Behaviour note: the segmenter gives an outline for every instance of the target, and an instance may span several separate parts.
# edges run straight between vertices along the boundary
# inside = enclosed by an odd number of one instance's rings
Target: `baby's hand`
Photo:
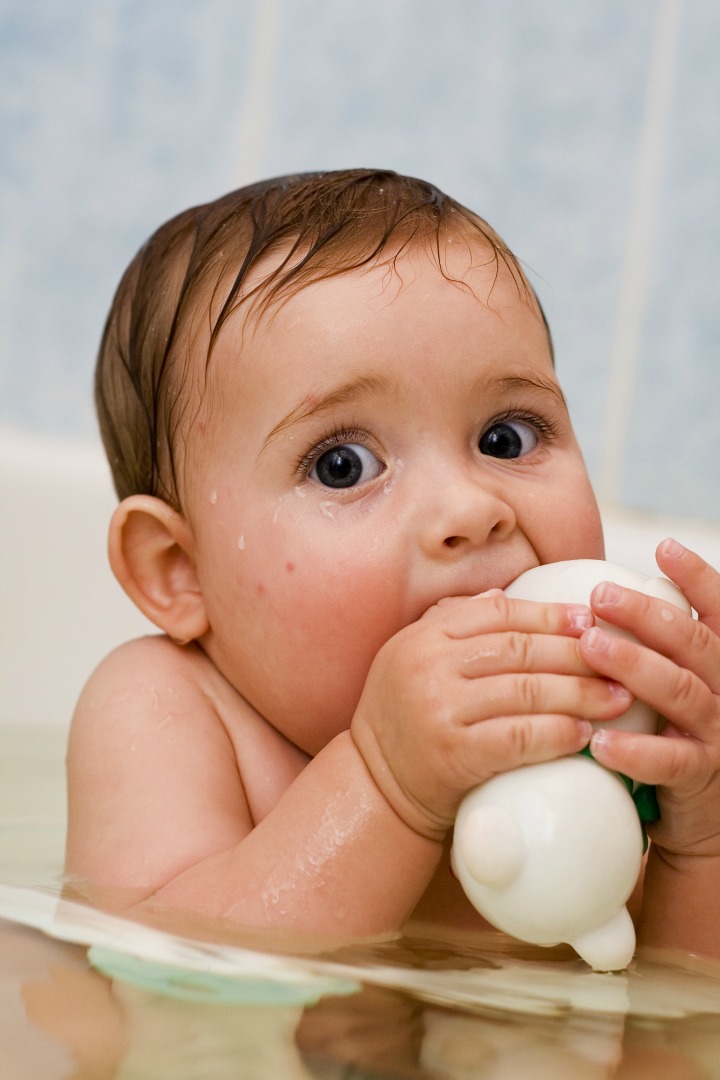
[[[591,745],[596,760],[641,782],[657,785],[661,819],[649,831],[655,845],[670,855],[720,855],[720,575],[700,557],[670,540],[658,547],[657,559],[660,569],[675,583],[698,613],[697,621],[669,604],[617,586],[598,585],[592,596],[593,611],[605,620],[632,633],[642,645],[593,629],[582,636],[580,652],[594,671],[621,682],[638,698],[654,707],[667,720],[660,737],[605,730],[595,733]]]
[[[613,720],[630,705],[631,695],[616,683],[599,677],[580,659],[577,638],[594,622],[588,607],[512,600],[496,590],[482,596],[445,599],[388,641],[375,658],[351,726],[351,734],[378,787],[401,818],[420,834],[438,840],[451,825],[461,797],[470,789],[499,772],[577,752],[590,738],[589,721]]]

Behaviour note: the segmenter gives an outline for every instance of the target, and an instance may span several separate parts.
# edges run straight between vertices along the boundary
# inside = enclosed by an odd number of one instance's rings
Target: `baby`
[[[499,590],[538,563],[603,556],[601,520],[554,368],[548,324],[517,260],[487,223],[427,183],[386,172],[358,170],[285,177],[249,187],[173,218],[143,246],[121,281],[104,334],[95,381],[100,424],[120,501],[110,526],[109,557],[118,582],[163,633],[124,644],[100,664],[81,695],[70,735],[67,875],[86,894],[126,910],[181,913],[335,940],[425,926],[468,933],[482,924],[448,869],[449,830],[463,794],[498,772],[576,752],[590,742],[592,722],[613,720],[638,696],[668,720],[661,737],[600,730],[590,743],[599,762],[658,788],[662,817],[654,828],[639,917],[641,941],[720,955],[720,574],[672,539],[660,544],[656,561],[699,612],[695,621],[666,604],[607,584],[594,590],[591,607],[511,601]],[[599,616],[640,639],[611,638],[594,625]]]

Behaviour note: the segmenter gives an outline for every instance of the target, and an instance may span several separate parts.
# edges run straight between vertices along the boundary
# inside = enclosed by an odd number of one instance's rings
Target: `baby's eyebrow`
[[[275,438],[289,427],[322,414],[337,406],[351,401],[356,402],[374,395],[393,393],[397,388],[396,382],[380,376],[364,376],[334,388],[325,393],[311,393],[304,398],[273,428],[265,439],[260,454],[264,451]]]
[[[348,401],[358,402],[374,395],[390,395],[399,391],[397,382],[381,376],[364,376],[334,388],[325,393],[312,393],[303,398],[268,434],[258,455],[258,459],[278,435],[295,425],[316,417]],[[516,391],[539,391],[552,394],[563,407],[567,407],[566,399],[559,385],[536,371],[500,377],[482,377],[474,391],[480,394],[507,394]]]
[[[507,392],[511,392],[515,390],[538,390],[551,393],[563,407],[567,409],[567,400],[559,384],[553,380],[545,377],[536,371],[526,375],[515,375],[503,377],[495,381],[498,388]]]

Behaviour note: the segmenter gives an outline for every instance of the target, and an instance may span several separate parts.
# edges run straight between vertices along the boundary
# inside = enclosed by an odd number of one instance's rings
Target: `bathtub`
[[[511,954],[493,935],[463,950],[433,940],[406,940],[342,950],[330,957],[275,957],[248,945],[234,948],[189,942],[85,912],[57,899],[65,823],[63,763],[67,727],[77,692],[94,664],[116,643],[153,629],[122,594],[105,563],[105,532],[115,499],[99,447],[30,439],[18,432],[0,432],[0,504],[2,508],[2,712],[0,716],[0,1038],[3,1080],[67,1080],[71,1078],[253,1080],[352,1077],[358,1078],[443,1077],[450,1080],[548,1075],[589,1079],[615,1076],[622,1060],[622,1076],[720,1076],[720,970],[693,958],[649,957],[621,976],[591,974],[574,956],[521,946]],[[720,566],[720,527],[700,522],[666,520],[604,508],[608,558],[652,572],[654,545],[672,534]]]

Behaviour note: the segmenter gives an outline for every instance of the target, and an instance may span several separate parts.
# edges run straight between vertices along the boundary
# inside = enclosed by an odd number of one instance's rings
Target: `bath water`
[[[660,1077],[664,1080],[720,1079],[720,967],[691,957],[642,957],[621,975],[594,974],[569,951],[516,946],[491,932],[470,945],[420,937],[349,947],[318,955],[263,951],[250,941],[221,942],[188,938],[111,917],[59,897],[64,825],[64,732],[0,727],[0,1073],[2,1080],[368,1080],[544,1080]]]

